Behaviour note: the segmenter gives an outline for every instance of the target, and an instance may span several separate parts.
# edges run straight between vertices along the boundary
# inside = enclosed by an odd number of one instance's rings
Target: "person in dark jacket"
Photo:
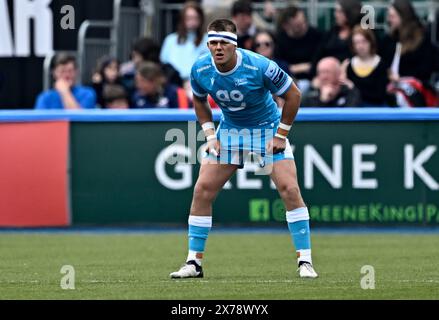
[[[138,67],[135,78],[137,91],[135,93],[132,98],[132,108],[171,108],[188,109],[190,103],[183,88],[167,83],[166,78],[159,64],[151,62],[143,62]]]
[[[388,96],[386,92],[386,88],[388,83],[387,70],[383,59],[377,53],[377,44],[375,36],[372,30],[363,28],[357,25],[352,32],[352,50],[355,56],[346,62],[343,67],[343,73],[342,78],[351,88],[356,87],[360,92],[364,106],[371,107],[381,107],[386,105],[388,100]]]
[[[362,105],[360,92],[355,87],[351,88],[341,82],[341,66],[339,61],[334,57],[326,57],[320,61],[317,67],[317,76],[314,82],[314,86],[305,96],[302,103],[302,107],[357,107]]]
[[[352,53],[350,47],[350,41],[353,28],[361,22],[362,16],[361,9],[363,4],[358,0],[337,0],[335,7],[335,25],[324,37],[315,57],[313,67],[312,74],[315,74],[317,64],[323,57],[335,57],[341,62],[352,57]]]
[[[277,41],[275,56],[288,62],[291,73],[294,74],[295,78],[301,80],[306,79],[311,80],[311,69],[313,60],[322,39],[323,34],[315,28],[309,25],[304,10],[293,6],[291,6],[281,11],[279,16],[278,29],[276,37]]]
[[[388,9],[387,22],[389,26],[389,32],[383,40],[381,46],[381,54],[389,70],[389,77],[390,83],[388,92],[395,95],[398,106],[427,106],[429,100],[435,100],[428,97],[432,95],[437,96],[430,82],[433,74],[437,69],[438,53],[437,49],[432,43],[424,26],[417,15],[414,8],[409,0],[394,0]],[[397,88],[403,88],[407,87],[408,83],[417,83],[418,89],[425,98],[409,102],[410,98],[404,93],[404,97]]]
[[[436,56],[437,52],[431,43],[430,38],[427,36],[425,28],[421,22],[409,0],[394,0],[388,10],[387,21],[389,28],[389,32],[383,40],[381,44],[382,49],[381,54],[390,70],[390,81],[397,81],[401,77],[411,76],[418,79],[425,83],[429,82],[436,65]]]

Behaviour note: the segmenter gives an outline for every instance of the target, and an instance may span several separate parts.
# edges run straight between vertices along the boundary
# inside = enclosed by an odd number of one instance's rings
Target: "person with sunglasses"
[[[274,35],[269,31],[258,31],[253,38],[253,46],[252,50],[257,53],[262,55],[267,58],[276,62],[281,69],[286,73],[291,76],[288,64],[285,60],[279,59],[273,55],[275,55],[276,44]]]

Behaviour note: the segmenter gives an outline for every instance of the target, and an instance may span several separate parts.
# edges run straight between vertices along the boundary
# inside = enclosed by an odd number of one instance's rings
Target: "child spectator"
[[[120,85],[114,84],[106,84],[103,88],[102,96],[104,101],[103,107],[109,109],[129,109],[129,103],[128,99],[127,94],[124,87]]]
[[[106,107],[103,96],[103,91],[104,87],[108,84],[113,84],[122,85],[122,79],[119,72],[119,63],[116,58],[113,58],[108,56],[104,56],[98,60],[95,72],[92,78],[92,86],[96,93],[98,105],[102,108]]]

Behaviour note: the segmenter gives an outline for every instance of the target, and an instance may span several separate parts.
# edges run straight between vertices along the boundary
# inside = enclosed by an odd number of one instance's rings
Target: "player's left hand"
[[[278,137],[274,137],[267,145],[266,147],[267,153],[269,153],[276,154],[284,151],[286,147],[286,140]]]

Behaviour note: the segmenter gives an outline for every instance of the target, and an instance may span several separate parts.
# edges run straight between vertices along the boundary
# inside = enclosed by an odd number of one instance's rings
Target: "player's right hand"
[[[216,157],[220,155],[220,143],[218,139],[214,139],[207,142],[205,151],[209,154],[211,154]]]

